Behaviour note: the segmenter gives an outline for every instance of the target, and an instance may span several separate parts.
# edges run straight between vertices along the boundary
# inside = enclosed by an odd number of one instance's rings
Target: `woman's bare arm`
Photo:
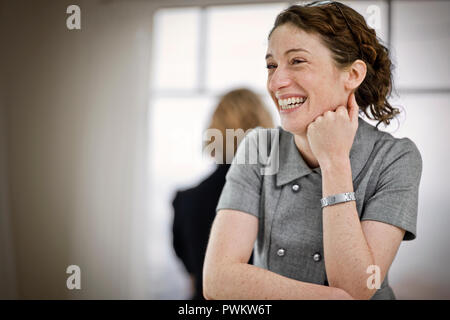
[[[374,266],[380,268],[380,281],[382,282],[392,263],[405,233],[403,229],[377,221],[360,221],[355,202],[353,201],[323,208],[323,227],[324,251],[326,270],[330,285],[344,289],[356,299],[370,299],[376,292],[376,288],[366,284],[370,275],[367,272],[368,268]],[[341,166],[339,161],[335,160],[334,165],[322,167],[324,197],[343,192],[353,191],[353,187],[350,161],[346,159]]]
[[[258,226],[258,219],[250,214],[233,210],[220,210],[217,215],[213,224],[206,254],[203,272],[203,293],[206,299],[352,299],[352,297],[342,289],[319,285],[298,281],[252,265],[247,264],[250,257],[257,234]]]

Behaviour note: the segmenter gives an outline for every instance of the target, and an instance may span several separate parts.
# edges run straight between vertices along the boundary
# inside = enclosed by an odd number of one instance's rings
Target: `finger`
[[[348,111],[347,107],[343,106],[339,106],[336,110],[336,113],[343,115],[347,115],[348,118],[349,116],[349,109]]]
[[[324,115],[320,115],[318,116],[314,119],[313,124],[315,122],[319,122],[323,120]]]

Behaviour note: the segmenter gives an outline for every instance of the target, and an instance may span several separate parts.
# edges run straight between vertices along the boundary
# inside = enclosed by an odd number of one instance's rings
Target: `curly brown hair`
[[[393,66],[389,56],[389,50],[382,44],[375,31],[366,24],[365,18],[353,9],[339,2],[330,2],[322,4],[311,3],[304,5],[292,5],[280,13],[277,17],[268,39],[276,28],[289,22],[304,31],[318,34],[326,47],[332,52],[332,56],[338,68],[344,69],[352,64],[355,60],[360,59],[364,61],[367,67],[366,77],[355,92],[356,100],[361,109],[369,119],[378,120],[377,127],[382,122],[386,125],[390,125],[390,120],[400,113],[398,109],[391,106],[387,99],[391,94],[393,86],[392,74]]]

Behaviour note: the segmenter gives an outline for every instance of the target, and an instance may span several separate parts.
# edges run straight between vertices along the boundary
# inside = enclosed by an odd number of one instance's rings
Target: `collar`
[[[280,132],[279,153],[280,160],[279,163],[279,170],[276,176],[276,184],[278,187],[300,178],[313,172],[319,173],[321,176],[321,167],[312,169],[308,166],[295,145],[293,134],[279,127]],[[352,147],[350,151],[350,160],[352,171],[352,180],[354,181],[367,162],[373,149],[375,143],[377,139],[379,130],[359,117],[358,120],[358,127]]]

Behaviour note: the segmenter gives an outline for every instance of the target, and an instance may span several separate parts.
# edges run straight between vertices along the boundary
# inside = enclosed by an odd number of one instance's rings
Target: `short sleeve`
[[[386,152],[374,195],[365,203],[361,217],[361,221],[366,220],[370,220],[379,221],[396,226],[405,230],[404,240],[412,240],[416,238],[416,226],[418,210],[418,203],[419,187],[422,170],[422,159],[419,151],[414,143],[408,138],[396,139],[391,148]]]
[[[252,215],[259,218],[260,200],[262,178],[260,168],[262,167],[255,157],[254,152],[258,150],[258,131],[265,129],[259,127],[250,131],[240,143],[235,156],[229,169],[226,176],[226,181],[216,208],[216,212],[222,209],[228,209],[241,211]]]

